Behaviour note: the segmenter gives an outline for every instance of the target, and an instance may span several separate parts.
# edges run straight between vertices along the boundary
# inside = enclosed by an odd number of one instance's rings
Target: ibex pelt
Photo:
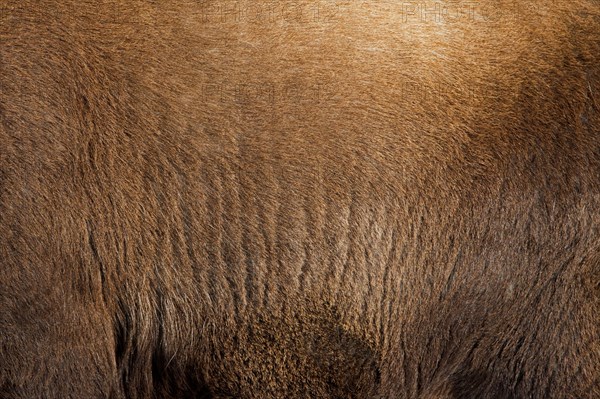
[[[147,398],[334,399],[460,399],[468,398],[600,399],[600,4],[599,0],[406,1],[262,0],[102,1],[0,0],[0,399],[143,399]]]

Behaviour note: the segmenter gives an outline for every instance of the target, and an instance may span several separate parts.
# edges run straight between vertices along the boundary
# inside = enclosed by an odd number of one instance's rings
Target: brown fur
[[[5,398],[531,398],[599,398],[600,394],[600,5],[597,0],[557,1],[484,1],[466,4],[431,2],[311,1],[281,2],[211,1],[149,2],[135,1],[0,1],[0,397]]]

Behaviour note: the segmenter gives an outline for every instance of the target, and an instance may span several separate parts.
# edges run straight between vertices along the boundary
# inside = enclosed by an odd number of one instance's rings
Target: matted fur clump
[[[401,2],[397,1],[56,1],[0,0],[0,398],[600,398],[600,3],[596,0],[560,1]]]

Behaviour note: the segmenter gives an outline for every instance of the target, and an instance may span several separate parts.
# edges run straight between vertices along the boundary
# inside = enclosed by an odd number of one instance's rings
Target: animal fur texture
[[[600,6],[598,0],[437,2],[361,1],[62,1],[0,0],[0,398],[569,398],[600,398]]]

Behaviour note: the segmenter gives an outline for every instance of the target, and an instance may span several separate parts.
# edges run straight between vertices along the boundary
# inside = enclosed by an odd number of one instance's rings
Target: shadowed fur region
[[[600,2],[596,0],[553,1],[360,1],[306,0],[102,1],[0,0],[0,397],[8,399],[57,398],[205,398],[209,399],[322,398],[327,399],[600,398]]]

